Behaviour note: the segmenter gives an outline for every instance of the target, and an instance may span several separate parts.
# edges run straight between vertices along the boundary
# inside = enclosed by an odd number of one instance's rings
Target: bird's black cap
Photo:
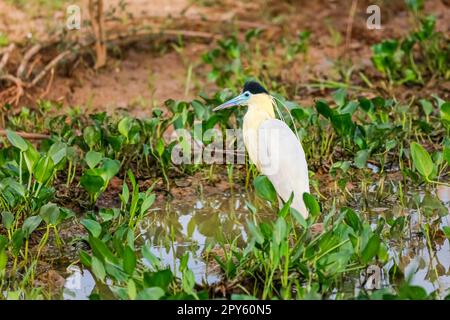
[[[250,93],[255,94],[264,93],[268,94],[268,91],[261,85],[258,82],[254,81],[247,81],[244,85],[243,92],[249,91]]]

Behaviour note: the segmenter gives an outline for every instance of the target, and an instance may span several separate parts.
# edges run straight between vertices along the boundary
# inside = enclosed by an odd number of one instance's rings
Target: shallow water
[[[179,258],[188,251],[190,255],[188,266],[195,274],[197,283],[203,283],[212,284],[220,280],[220,275],[205,256],[205,251],[214,250],[214,243],[237,241],[239,245],[244,245],[247,238],[245,226],[247,220],[252,219],[252,214],[245,204],[249,199],[249,195],[224,193],[195,199],[174,200],[156,207],[154,212],[143,222],[140,228],[144,240],[151,244],[151,250],[166,265],[170,266],[174,273],[178,272]],[[428,293],[437,290],[442,298],[450,288],[450,246],[449,239],[434,242],[431,256],[425,237],[416,235],[413,230],[412,236],[401,244],[395,243],[390,244],[389,253],[406,276],[412,275],[411,284],[422,286]],[[87,299],[96,285],[95,281],[89,271],[72,266],[71,275],[67,278],[64,290],[64,299]],[[445,205],[450,213],[450,187],[441,187],[436,190],[436,195]],[[346,292],[351,296],[358,292],[358,274],[354,279],[337,290]],[[395,285],[386,275],[392,266],[392,261],[383,267],[381,283],[383,287]],[[411,217],[411,225],[414,230],[420,222],[417,210],[412,208],[406,211]],[[383,204],[381,212],[388,213],[393,211],[392,204]],[[448,215],[441,218],[441,227],[450,225]],[[262,214],[263,219],[271,219],[270,214]],[[422,198],[424,193],[419,193]]]
[[[220,240],[235,241],[243,245],[247,239],[245,228],[246,221],[251,218],[251,213],[245,205],[249,195],[243,194],[222,193],[198,199],[174,200],[156,207],[140,227],[143,240],[151,244],[151,251],[161,260],[163,265],[170,266],[174,273],[178,272],[180,257],[187,252],[191,255],[187,265],[195,274],[196,282],[200,284],[204,283],[212,284],[220,280],[220,276],[215,269],[210,267],[204,255],[205,248],[213,249],[215,244]],[[76,267],[69,271],[70,275],[67,279],[64,291],[64,299],[87,299],[96,285],[92,276],[88,270]]]

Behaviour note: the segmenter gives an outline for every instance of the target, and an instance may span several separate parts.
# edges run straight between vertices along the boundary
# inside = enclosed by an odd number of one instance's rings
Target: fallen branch
[[[16,87],[15,86],[16,93],[14,97],[8,101],[10,103],[17,104],[24,93],[24,89],[23,89],[25,85],[22,81],[22,80],[9,74],[1,76],[0,75],[0,80],[6,80],[14,83]],[[6,90],[0,94],[0,98],[1,100],[3,94],[7,94],[11,91],[12,94],[13,90],[14,89],[8,89]]]
[[[25,139],[34,140],[38,140],[50,138],[50,136],[48,135],[36,133],[18,132],[14,132],[18,135]],[[7,131],[3,129],[0,129],[0,136],[5,136],[7,135]]]
[[[42,47],[40,44],[36,44],[28,50],[24,56],[18,69],[17,70],[16,77],[18,78],[22,78],[26,70],[27,65],[31,58],[40,51]]]
[[[53,68],[63,59],[71,53],[68,49],[57,56],[48,64],[45,67],[45,68],[25,87],[30,88],[36,85],[46,74],[49,71]]]
[[[348,54],[350,45],[352,34],[352,32],[355,14],[357,9],[358,0],[352,0],[351,6],[350,10],[347,24],[345,41],[344,54]]]
[[[15,48],[15,44],[13,43],[12,43],[4,50],[2,59],[0,61],[0,75],[2,72],[2,70],[6,65],[9,59],[9,57],[12,52]]]
[[[89,13],[91,20],[91,22],[95,37],[96,59],[95,69],[103,67],[106,63],[107,53],[106,49],[105,36],[104,20],[103,13],[103,0],[98,0],[94,3],[95,0],[89,0]]]

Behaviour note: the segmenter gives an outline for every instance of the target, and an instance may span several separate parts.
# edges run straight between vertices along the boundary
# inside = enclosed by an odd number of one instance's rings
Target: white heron
[[[249,156],[250,160],[262,174],[266,175],[273,185],[278,195],[284,202],[288,201],[292,193],[294,195],[291,207],[297,210],[306,219],[308,215],[303,199],[303,193],[309,193],[309,181],[307,164],[304,151],[300,141],[286,123],[280,120],[276,119],[274,110],[275,104],[273,98],[266,89],[255,81],[245,82],[243,93],[215,108],[214,111],[220,110],[239,105],[247,105],[248,109],[244,117],[243,126],[243,133],[244,143]]]

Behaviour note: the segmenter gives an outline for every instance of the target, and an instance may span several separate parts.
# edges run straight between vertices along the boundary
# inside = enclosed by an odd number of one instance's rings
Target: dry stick
[[[17,92],[15,96],[11,101],[13,104],[17,104],[19,102],[20,98],[24,93],[23,87],[26,85],[22,82],[22,80],[9,74],[6,75],[0,76],[0,80],[7,80],[13,82],[16,86],[16,88]]]
[[[19,132],[15,132],[15,133],[23,138],[32,140],[41,139],[46,139],[51,137],[48,135],[36,133]],[[0,136],[6,136],[7,134],[6,130],[2,129],[0,129]]]
[[[27,86],[29,88],[33,87],[34,86],[44,77],[46,73],[56,66],[61,60],[70,54],[70,52],[71,51],[67,50],[61,53],[50,62]]]
[[[349,14],[349,19],[347,24],[346,35],[345,50],[344,54],[347,54],[350,46],[351,39],[353,26],[354,18],[356,12],[358,0],[353,0],[351,6]]]
[[[94,0],[89,0],[89,13],[91,22],[95,37],[96,57],[96,61],[95,68],[97,69],[103,67],[106,63],[106,57],[105,34],[104,26],[103,9],[103,0],[97,0],[97,8],[95,8]]]
[[[217,19],[205,17],[198,15],[192,16],[174,15],[169,16],[171,17],[159,16],[151,16],[135,17],[132,22],[139,25],[142,24],[142,21],[149,20],[165,20],[169,19],[180,20],[186,20],[186,22],[205,23],[205,24],[212,23],[218,23],[225,24],[234,23],[238,27],[243,29],[256,28],[261,29],[280,28],[280,26],[276,25],[248,21],[236,19],[230,18],[232,19],[220,19],[222,18]]]
[[[44,92],[40,95],[40,99],[43,99],[49,93],[51,86],[53,82],[55,72],[55,68],[52,68],[51,71],[50,75],[50,79]]]
[[[10,55],[15,48],[15,44],[13,43],[12,43],[4,50],[4,54],[1,60],[0,61],[0,72],[1,74],[2,70],[6,65],[8,61]]]
[[[37,63],[39,63],[41,60],[41,56],[37,56],[39,57],[36,57],[30,65],[28,69],[26,76],[25,74],[25,79],[28,79],[33,71]]]
[[[182,30],[160,30],[143,30],[135,31],[131,33],[116,33],[108,37],[107,38],[108,42],[120,42],[121,40],[126,41],[133,41],[137,38],[160,35],[167,36],[179,37],[179,36],[195,38],[200,38],[210,40],[218,39],[220,36],[210,33],[198,31]]]
[[[36,44],[29,49],[24,56],[18,69],[17,70],[16,77],[21,78],[22,78],[26,69],[28,63],[32,57],[40,51],[42,47],[40,44]]]

